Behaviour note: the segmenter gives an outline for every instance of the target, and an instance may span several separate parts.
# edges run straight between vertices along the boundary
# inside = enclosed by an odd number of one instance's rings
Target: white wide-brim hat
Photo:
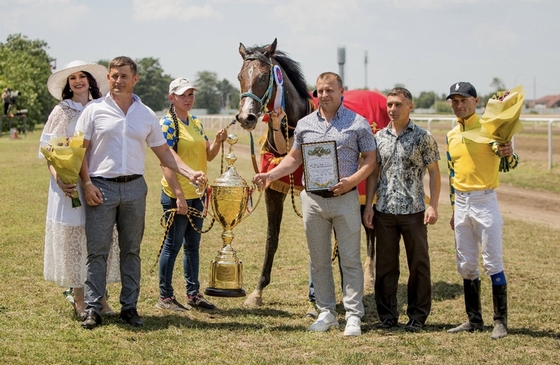
[[[69,63],[65,66],[65,68],[50,75],[47,82],[47,87],[52,96],[59,100],[62,98],[62,92],[67,82],[68,77],[72,74],[78,72],[83,71],[87,72],[93,76],[97,82],[97,84],[102,95],[108,94],[109,88],[107,78],[108,70],[105,66],[93,63],[89,63],[77,60]]]

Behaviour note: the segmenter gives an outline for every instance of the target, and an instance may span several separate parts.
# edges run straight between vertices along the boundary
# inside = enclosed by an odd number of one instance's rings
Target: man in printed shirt
[[[366,207],[363,214],[364,224],[371,228],[375,227],[377,245],[376,250],[375,296],[378,314],[381,322],[377,327],[381,329],[389,329],[398,325],[397,289],[400,272],[399,267],[399,242],[402,235],[407,255],[409,269],[407,314],[410,320],[405,327],[406,331],[415,332],[422,330],[431,309],[431,284],[427,232],[427,224],[435,224],[438,218],[437,208],[439,199],[441,180],[438,164],[440,158],[436,141],[431,134],[414,124],[409,117],[413,105],[411,92],[404,88],[395,88],[388,93],[387,102],[387,109],[390,120],[389,125],[374,135],[378,146],[378,169],[368,177],[366,184]],[[425,200],[423,178],[427,168],[429,177],[430,204],[426,207]],[[371,202],[377,189],[377,200],[374,213]]]
[[[375,140],[367,120],[341,105],[344,90],[340,76],[330,71],[320,74],[316,81],[319,109],[298,121],[294,136],[294,144],[287,155],[278,166],[268,172],[255,175],[253,182],[263,189],[273,181],[294,172],[303,161],[302,144],[330,141],[336,141],[339,182],[327,191],[303,191],[301,195],[303,220],[310,255],[311,267],[317,307],[320,312],[317,319],[307,330],[322,332],[338,326],[335,291],[331,258],[331,238],[334,227],[339,244],[339,259],[343,279],[343,301],[346,312],[345,336],[357,336],[361,334],[361,319],[364,315],[363,294],[363,273],[360,257],[361,226],[360,221],[360,207],[356,185],[370,174],[376,165]],[[359,163],[360,153],[364,161]]]
[[[473,85],[467,82],[457,82],[451,86],[447,99],[451,99],[451,104],[458,123],[447,135],[447,154],[449,170],[451,203],[454,210],[450,224],[455,233],[457,265],[459,272],[463,278],[465,305],[468,321],[448,331],[450,333],[480,331],[484,328],[481,311],[480,288],[478,261],[479,244],[482,248],[483,265],[487,275],[491,276],[494,310],[494,327],[491,338],[495,339],[507,336],[507,287],[502,256],[502,229],[503,223],[494,189],[498,187],[499,166],[501,157],[506,157],[510,168],[516,168],[519,157],[514,153],[510,142],[501,145],[494,141],[488,144],[475,142],[463,137],[460,132],[482,128],[478,117],[475,112],[478,101],[477,92]]]

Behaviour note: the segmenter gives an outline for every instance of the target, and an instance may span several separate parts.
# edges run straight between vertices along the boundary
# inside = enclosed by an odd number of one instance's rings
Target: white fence
[[[228,131],[232,133],[240,134],[244,131],[238,123],[230,124],[235,120],[235,116],[213,115],[203,115],[198,117],[204,126],[205,129],[216,130],[229,126]],[[553,123],[560,123],[560,118],[521,117],[521,122],[548,123],[548,169],[551,170],[553,163]],[[416,117],[418,116],[411,115],[411,120],[416,121],[427,122],[427,130],[431,132],[432,124],[445,122],[449,123],[451,128],[455,125],[456,117],[450,116]],[[266,125],[259,120],[252,134],[259,136],[265,133]],[[512,141],[515,147],[515,138]]]
[[[234,133],[240,135],[244,131],[240,124],[235,122],[235,116],[231,115],[226,116],[224,115],[202,115],[197,117],[203,125],[205,130],[218,130],[223,128],[228,127],[228,133]],[[253,135],[258,136],[263,135],[266,129],[266,125],[259,120],[256,125],[255,129],[253,131]]]
[[[553,124],[560,122],[560,118],[549,118],[527,117],[523,117],[519,119],[523,122],[543,123],[544,122],[548,124],[548,169],[551,171],[553,163]],[[456,122],[456,118],[451,116],[445,117],[416,117],[413,115],[410,116],[413,121],[422,121],[427,122],[427,130],[431,132],[432,124],[434,122],[446,122],[450,123],[452,128]],[[515,146],[515,136],[512,141],[513,146]]]

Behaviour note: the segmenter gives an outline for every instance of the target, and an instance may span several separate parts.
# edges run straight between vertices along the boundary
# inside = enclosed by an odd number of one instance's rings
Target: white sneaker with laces
[[[361,335],[361,320],[358,316],[352,315],[350,316],[349,316],[346,322],[346,328],[345,326],[344,336],[357,336]]]
[[[328,331],[332,327],[338,327],[339,324],[334,315],[327,311],[320,313],[317,320],[308,328],[308,331],[312,331],[323,332]]]

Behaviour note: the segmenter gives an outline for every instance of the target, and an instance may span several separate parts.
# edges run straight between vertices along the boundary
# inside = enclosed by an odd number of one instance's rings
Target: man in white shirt
[[[105,295],[107,263],[113,227],[117,225],[120,254],[121,284],[120,301],[122,305],[120,316],[126,322],[134,326],[142,326],[143,322],[136,309],[140,288],[141,265],[140,246],[144,230],[147,186],[143,177],[145,161],[145,143],[157,155],[163,165],[181,174],[200,187],[206,183],[205,173],[191,169],[169,148],[163,136],[155,113],[133,94],[133,87],[138,82],[137,65],[131,58],[122,56],[110,61],[108,79],[110,91],[107,95],[88,104],[77,122],[76,130],[84,133],[84,146],[87,150],[80,175],[83,183],[86,202],[87,271],[85,286],[86,317],[81,326],[86,329],[93,329],[102,323],[101,312],[101,298]]]

